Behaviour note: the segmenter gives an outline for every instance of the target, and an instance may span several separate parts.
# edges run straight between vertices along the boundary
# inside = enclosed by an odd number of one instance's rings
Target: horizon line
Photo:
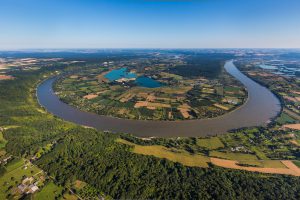
[[[240,49],[256,49],[261,50],[266,49],[264,50],[271,49],[269,50],[275,49],[289,50],[287,49],[296,50],[300,50],[300,47],[101,47],[97,48],[93,47],[92,48],[86,47],[74,47],[70,48],[68,47],[64,47],[52,48],[46,47],[44,48],[6,48],[0,49],[0,51],[19,51],[38,50],[122,50],[120,49],[127,50],[133,49],[140,50],[146,49],[151,50],[174,50],[178,49],[185,50],[183,49],[195,50],[216,49],[220,49],[218,50],[225,49],[231,50],[235,49],[237,50]]]

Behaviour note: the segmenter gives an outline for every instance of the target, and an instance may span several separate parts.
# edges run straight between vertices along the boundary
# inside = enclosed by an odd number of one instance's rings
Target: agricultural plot
[[[214,150],[219,148],[223,148],[224,146],[224,145],[221,140],[217,137],[210,137],[212,138],[197,139],[197,145],[201,147],[203,147],[209,150]]]
[[[296,120],[284,112],[282,112],[279,117],[278,117],[276,121],[280,124],[293,123],[297,122],[296,121]]]
[[[154,156],[160,158],[164,158],[170,160],[174,162],[177,162],[187,166],[208,167],[209,158],[203,155],[197,154],[193,155],[185,151],[167,148],[163,146],[158,145],[148,146],[143,146],[132,143],[122,139],[118,139],[117,141],[128,145],[133,146],[133,152],[138,154]]]
[[[42,189],[42,190],[37,193],[34,195],[34,199],[38,199],[49,200],[57,199],[62,193],[63,187],[60,187],[55,184],[51,181],[45,185]]]

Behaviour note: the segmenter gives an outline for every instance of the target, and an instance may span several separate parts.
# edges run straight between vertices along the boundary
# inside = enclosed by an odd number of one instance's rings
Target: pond
[[[119,69],[115,69],[111,71],[105,75],[105,78],[110,79],[108,80],[113,81],[123,78],[135,78],[138,76],[134,73],[127,72],[127,68],[121,68]]]
[[[118,69],[115,69],[111,71],[105,75],[105,78],[109,79],[110,81],[114,81],[122,78],[126,78],[130,79],[132,78],[136,78],[135,83],[139,86],[149,88],[154,88],[161,87],[161,84],[157,81],[151,78],[143,76],[137,77],[138,76],[134,73],[129,72],[128,73],[127,68],[122,68]]]
[[[148,77],[142,76],[143,77],[138,77],[136,80],[137,85],[142,86],[140,87],[154,88],[161,87],[161,84],[157,81]]]

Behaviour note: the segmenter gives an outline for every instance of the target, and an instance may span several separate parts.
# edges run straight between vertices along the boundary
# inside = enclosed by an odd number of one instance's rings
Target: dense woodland
[[[192,77],[203,76],[210,79],[213,79],[220,75],[223,66],[225,62],[225,60],[228,60],[233,58],[231,54],[205,54],[201,53],[199,54],[191,55],[185,59],[187,63],[186,65],[180,65],[169,69],[171,73],[173,73],[187,78]]]
[[[52,149],[33,162],[53,176],[58,184],[67,185],[74,180],[79,179],[84,181],[116,199],[300,199],[300,179],[296,177],[275,175],[264,175],[253,173],[213,167],[206,169],[186,166],[150,156],[144,156],[132,153],[129,146],[115,142],[118,135],[100,132],[93,129],[84,128],[63,121],[44,112],[38,105],[34,98],[36,85],[41,80],[43,75],[52,73],[57,70],[63,70],[64,66],[45,68],[32,72],[17,72],[13,75],[17,78],[13,80],[0,82],[0,126],[15,126],[4,131],[4,136],[7,141],[6,151],[12,155],[30,158],[41,148],[47,144],[54,143]],[[0,166],[0,176],[4,169]]]

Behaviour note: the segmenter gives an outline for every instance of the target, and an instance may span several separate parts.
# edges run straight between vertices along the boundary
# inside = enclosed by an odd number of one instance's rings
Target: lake
[[[133,73],[127,72],[127,68],[121,68],[119,69],[115,69],[111,71],[105,75],[105,78],[110,79],[108,80],[113,81],[123,78],[135,78],[137,77],[135,73]]]
[[[37,97],[40,104],[42,106],[49,112],[56,116],[68,121],[78,124],[96,128],[97,130],[116,132],[130,133],[136,136],[143,137],[192,137],[223,134],[230,130],[246,127],[259,126],[264,126],[273,118],[277,116],[281,109],[280,103],[277,97],[265,87],[262,86],[246,76],[237,69],[232,61],[227,61],[224,67],[226,71],[242,83],[246,88],[248,92],[248,100],[241,106],[235,110],[219,117],[210,119],[204,119],[177,121],[147,121],[122,119],[106,116],[101,116],[96,114],[83,111],[62,102],[55,93],[52,88],[54,82],[56,81],[57,77],[47,79],[38,86],[37,91]]]
[[[138,86],[142,87],[153,88],[161,87],[161,84],[157,81],[151,78],[143,76],[139,77],[134,73],[131,73],[127,71],[127,68],[121,68],[119,69],[115,69],[111,71],[105,75],[105,78],[109,79],[110,81],[114,81],[123,78],[128,78],[128,79],[132,78],[136,78],[135,82]]]
[[[153,79],[148,77],[142,76],[143,77],[138,77],[136,80],[137,85],[143,87],[152,88],[156,88],[161,87],[161,84],[157,81]]]

